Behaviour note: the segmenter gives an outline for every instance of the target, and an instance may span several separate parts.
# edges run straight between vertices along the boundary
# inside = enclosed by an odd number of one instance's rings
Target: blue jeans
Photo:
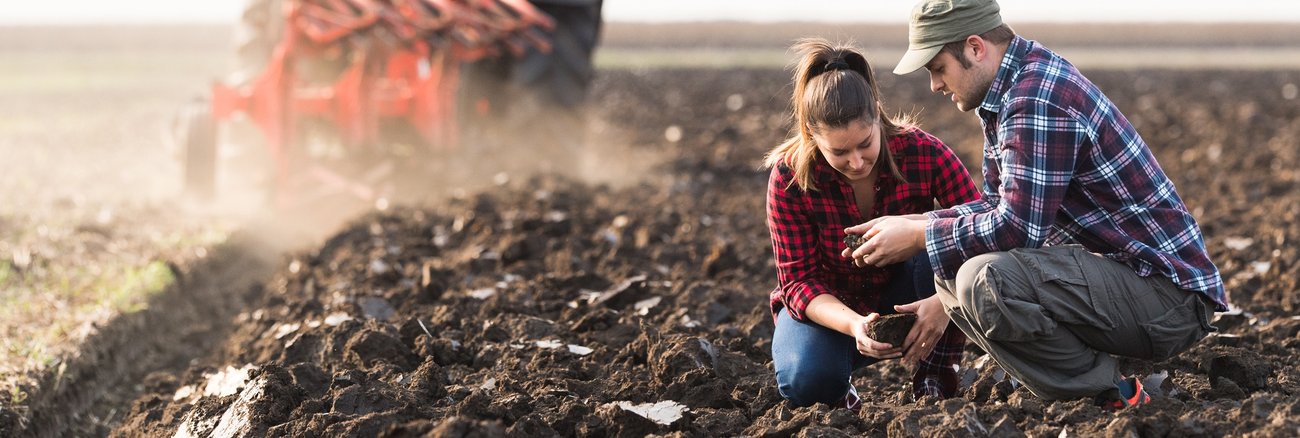
[[[864,356],[857,351],[854,338],[809,321],[796,321],[789,314],[787,309],[783,308],[778,312],[772,344],[773,359],[779,393],[794,406],[809,406],[818,402],[830,404],[842,399],[848,393],[850,373],[854,370],[875,363],[878,359]],[[894,272],[891,282],[883,292],[877,312],[883,315],[895,313],[892,305],[909,303],[934,295],[935,291],[934,275],[927,255],[923,252],[911,259],[888,267]]]

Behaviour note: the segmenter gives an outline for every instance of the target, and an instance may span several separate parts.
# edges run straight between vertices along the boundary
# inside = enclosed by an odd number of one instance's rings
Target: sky
[[[659,22],[729,20],[754,21],[905,22],[915,0],[606,0],[603,13],[606,21],[640,21]],[[1239,0],[1228,3],[1218,0],[1147,1],[1131,0],[1055,1],[1032,0],[1000,0],[1006,22],[1080,21],[1091,22],[1198,22],[1221,21],[1246,22],[1300,22],[1300,4],[1292,0]],[[25,0],[8,2],[0,16],[0,25],[46,24],[204,23],[233,22],[238,16],[241,0]]]

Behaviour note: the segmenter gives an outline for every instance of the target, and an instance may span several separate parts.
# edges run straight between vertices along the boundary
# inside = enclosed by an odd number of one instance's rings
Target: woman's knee
[[[777,364],[776,378],[780,394],[792,404],[796,406],[809,406],[818,402],[831,403],[842,398],[847,391],[849,382],[849,376],[831,370],[838,367],[829,366],[825,362],[809,358],[799,358],[783,364]]]

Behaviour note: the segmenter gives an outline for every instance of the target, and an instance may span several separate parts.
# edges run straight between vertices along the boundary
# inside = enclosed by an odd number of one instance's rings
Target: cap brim
[[[936,45],[931,47],[916,49],[909,49],[903,56],[893,71],[894,74],[903,75],[913,72],[923,67],[933,59],[942,49],[943,45]]]

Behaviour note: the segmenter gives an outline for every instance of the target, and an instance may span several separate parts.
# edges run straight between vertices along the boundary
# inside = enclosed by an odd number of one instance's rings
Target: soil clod
[[[917,318],[915,313],[898,313],[900,314],[883,315],[867,326],[867,335],[876,341],[890,344],[895,347],[901,347],[905,341],[908,334]]]

